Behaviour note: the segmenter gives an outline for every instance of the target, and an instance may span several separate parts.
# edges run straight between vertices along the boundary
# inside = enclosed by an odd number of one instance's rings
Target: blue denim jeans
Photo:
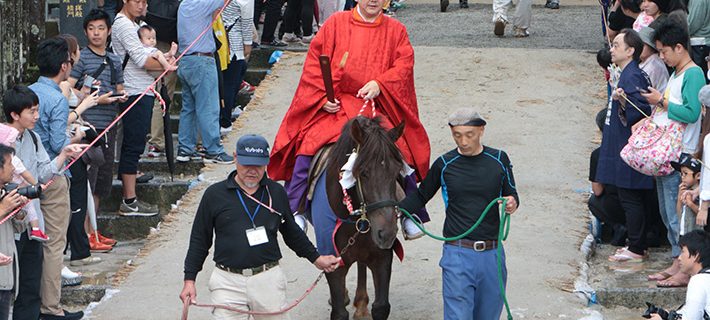
[[[177,73],[182,85],[182,109],[180,115],[180,121],[178,133],[179,151],[190,154],[196,153],[196,135],[199,130],[203,145],[209,155],[215,155],[225,152],[220,142],[220,130],[219,126],[220,104],[217,69],[214,58],[202,56],[184,56],[180,63]]]
[[[656,177],[656,185],[658,196],[660,214],[663,222],[667,230],[667,237],[672,249],[672,257],[675,258],[679,256],[681,251],[678,244],[679,238],[679,222],[676,207],[678,197],[679,187],[681,180],[680,175],[677,171],[669,175]]]
[[[444,320],[499,319],[503,308],[503,300],[500,294],[497,266],[497,249],[478,252],[472,249],[454,245],[446,244],[443,247],[443,253],[439,264],[442,269],[442,276],[444,307]],[[501,250],[503,254],[501,258],[504,285],[507,280],[507,270],[505,266],[505,252]]]

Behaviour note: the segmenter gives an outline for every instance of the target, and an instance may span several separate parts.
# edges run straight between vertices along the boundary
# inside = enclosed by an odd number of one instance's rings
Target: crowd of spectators
[[[687,305],[677,312],[685,319],[702,319],[703,311],[710,313],[710,292],[696,285],[707,278],[705,274],[710,253],[707,218],[710,201],[710,118],[710,92],[708,68],[708,44],[710,40],[710,2],[701,0],[618,0],[606,7],[603,32],[609,45],[598,52],[597,59],[608,80],[608,105],[597,114],[597,124],[602,133],[601,146],[591,154],[589,179],[592,183],[592,194],[589,200],[589,209],[603,227],[597,238],[620,247],[607,259],[613,263],[636,263],[649,259],[648,247],[661,245],[666,242],[670,245],[669,252],[658,253],[670,258],[666,269],[647,275],[647,280],[655,282],[656,287],[688,287]],[[673,158],[669,163],[673,170],[658,170],[650,174],[632,163],[627,153],[635,147],[630,141],[641,141],[646,131],[662,128],[663,133],[657,142],[651,142],[650,149],[656,144],[670,146]],[[698,266],[690,269],[691,262]],[[689,283],[696,283],[691,290]]]

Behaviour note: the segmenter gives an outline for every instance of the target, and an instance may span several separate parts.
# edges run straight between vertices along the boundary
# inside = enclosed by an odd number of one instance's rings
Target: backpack
[[[157,40],[168,43],[175,42],[177,43],[177,22],[178,10],[181,0],[148,0],[148,11],[144,20],[147,23],[155,29]]]

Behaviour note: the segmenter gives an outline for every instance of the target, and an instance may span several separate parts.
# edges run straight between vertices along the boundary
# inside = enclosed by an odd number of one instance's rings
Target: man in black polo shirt
[[[307,258],[319,269],[332,273],[338,266],[340,259],[333,256],[320,256],[305,234],[295,222],[290,213],[288,199],[283,187],[266,176],[265,172],[269,159],[269,144],[262,136],[246,135],[239,139],[235,156],[237,160],[237,170],[232,172],[227,179],[209,187],[204,194],[195,217],[184,267],[184,286],[180,296],[181,301],[194,301],[196,296],[195,283],[196,275],[201,270],[215,236],[214,259],[216,266],[209,282],[212,300],[216,304],[226,304],[251,311],[277,311],[286,305],[286,280],[278,264],[281,255],[277,238],[277,231],[282,233],[285,243],[300,257]],[[216,318],[248,319],[248,316],[217,308],[213,313]],[[287,315],[273,319],[289,319]]]
[[[449,124],[456,148],[439,157],[433,164],[426,178],[420,185],[417,192],[407,196],[398,206],[412,213],[424,206],[436,193],[441,187],[446,211],[443,233],[444,237],[453,237],[462,234],[476,222],[488,204],[499,196],[507,199],[506,212],[511,215],[518,207],[518,196],[515,186],[511,163],[505,152],[482,145],[481,140],[487,122],[471,107],[458,110],[449,117]],[[444,243],[441,261],[444,304],[444,320],[500,319],[503,303],[499,287],[497,269],[497,245],[498,231],[500,219],[497,210],[491,210],[477,228],[463,239]],[[502,265],[504,282],[507,276],[504,256]]]

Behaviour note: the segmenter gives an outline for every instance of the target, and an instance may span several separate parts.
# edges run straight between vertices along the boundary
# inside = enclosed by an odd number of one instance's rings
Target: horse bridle
[[[343,189],[343,196],[344,194],[343,202],[348,209],[350,217],[359,217],[355,223],[356,230],[360,233],[366,233],[370,231],[370,223],[367,216],[367,212],[389,207],[394,207],[398,219],[401,213],[398,207],[398,202],[393,199],[380,200],[370,204],[365,203],[364,195],[359,177],[356,177],[355,181],[356,183],[356,189],[360,202],[360,208],[352,210],[352,201],[347,192],[347,189]],[[359,144],[353,152],[358,152],[360,147]]]

